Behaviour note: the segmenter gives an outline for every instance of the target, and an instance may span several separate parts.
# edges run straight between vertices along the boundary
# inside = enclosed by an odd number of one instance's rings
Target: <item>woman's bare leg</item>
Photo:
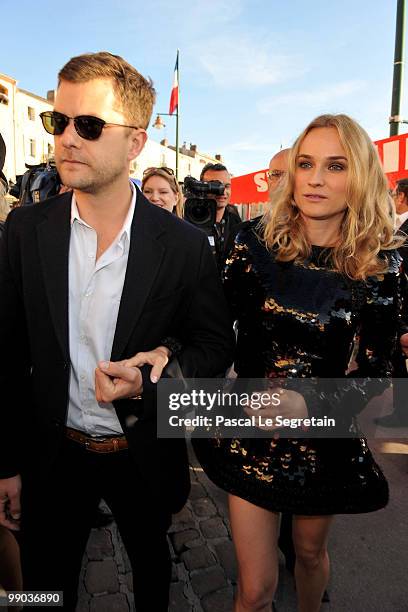
[[[327,551],[328,532],[334,516],[295,516],[293,523],[293,537],[296,554],[295,576],[298,600],[298,612],[319,612],[321,605],[321,599],[329,579],[329,559]]]
[[[278,579],[278,566],[277,543],[279,520],[279,514],[268,511],[233,495],[229,495],[229,504],[231,528],[238,564],[238,585],[234,608],[234,612],[270,612],[272,608],[272,602]]]

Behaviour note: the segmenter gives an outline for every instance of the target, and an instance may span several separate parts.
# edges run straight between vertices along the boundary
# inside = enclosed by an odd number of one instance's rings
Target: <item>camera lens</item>
[[[212,215],[211,210],[207,203],[205,202],[196,201],[190,206],[188,211],[189,215],[189,220],[196,225],[204,225],[210,223]]]

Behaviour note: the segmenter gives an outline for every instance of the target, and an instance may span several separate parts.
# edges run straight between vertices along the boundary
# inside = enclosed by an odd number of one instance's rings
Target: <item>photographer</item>
[[[214,195],[212,196],[216,203],[216,216],[213,233],[216,246],[218,264],[222,267],[228,254],[232,247],[235,236],[237,232],[238,226],[241,222],[239,214],[235,208],[229,204],[231,193],[231,177],[227,169],[223,164],[219,163],[214,164],[208,163],[203,168],[200,175],[200,180],[205,182],[218,181],[224,185],[224,193],[221,195]]]

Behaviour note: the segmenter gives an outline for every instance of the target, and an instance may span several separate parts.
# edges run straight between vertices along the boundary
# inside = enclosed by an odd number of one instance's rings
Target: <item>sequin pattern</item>
[[[366,282],[350,280],[332,269],[328,260],[329,250],[313,247],[309,261],[279,263],[258,237],[254,222],[249,222],[239,235],[233,252],[228,260],[225,275],[226,294],[238,325],[237,357],[235,367],[239,376],[247,378],[274,377],[303,377],[341,378],[345,375],[356,337],[360,337],[361,348],[356,376],[389,377],[391,369],[391,355],[396,341],[399,301],[399,268],[398,255],[388,252],[389,272],[378,278],[370,278]],[[285,439],[275,433],[271,439],[195,440],[196,452],[206,472],[222,488],[268,509],[304,514],[328,514],[342,512],[365,512],[385,506],[388,498],[387,484],[363,437],[348,439]],[[341,415],[351,428],[359,428],[354,414],[363,408],[368,398],[366,390],[348,380],[344,387],[330,397],[330,407],[335,412],[344,403],[344,393],[350,394],[351,413]]]

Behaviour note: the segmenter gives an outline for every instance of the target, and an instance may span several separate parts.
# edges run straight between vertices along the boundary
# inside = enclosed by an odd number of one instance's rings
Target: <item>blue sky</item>
[[[282,146],[290,146],[297,135],[313,117],[323,112],[346,112],[358,120],[375,140],[389,135],[388,117],[390,113],[395,27],[396,0],[344,0],[340,2],[292,0],[174,0],[170,2],[159,0],[73,0],[57,3],[46,0],[36,3],[31,0],[1,0],[2,44],[0,71],[17,79],[21,88],[45,96],[47,90],[54,88],[57,72],[70,57],[88,51],[108,50],[121,55],[145,75],[151,75],[158,93],[156,112],[167,112],[177,48],[180,48],[181,127],[180,140],[197,144],[200,151],[212,154],[220,152],[235,176],[266,167],[270,156]],[[155,141],[165,137],[175,143],[175,120],[165,117],[167,126],[164,132],[150,129],[149,133]],[[404,94],[402,112],[408,117]]]

